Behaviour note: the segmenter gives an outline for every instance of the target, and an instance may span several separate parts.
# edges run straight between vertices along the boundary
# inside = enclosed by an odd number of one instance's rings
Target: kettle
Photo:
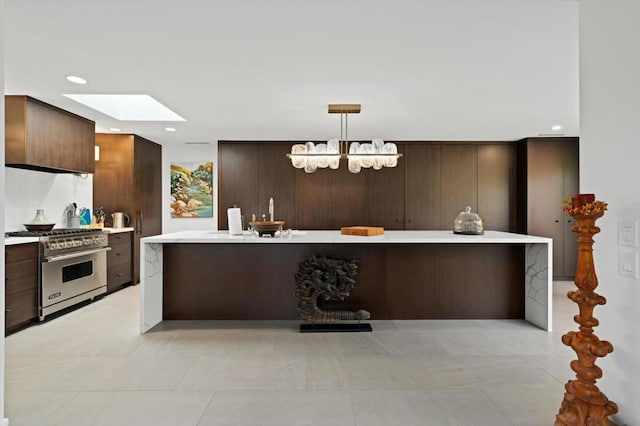
[[[115,212],[111,214],[113,224],[113,228],[122,228],[130,224],[130,217],[125,213],[121,212]]]

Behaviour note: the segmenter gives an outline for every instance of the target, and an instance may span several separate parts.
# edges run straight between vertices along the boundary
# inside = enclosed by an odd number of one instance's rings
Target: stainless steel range
[[[74,228],[62,228],[49,231],[37,232],[8,232],[7,236],[12,237],[39,236],[40,256],[39,316],[41,322],[48,315],[75,304],[95,297],[106,292],[107,277],[106,252],[111,249],[108,247],[108,236],[98,229]]]

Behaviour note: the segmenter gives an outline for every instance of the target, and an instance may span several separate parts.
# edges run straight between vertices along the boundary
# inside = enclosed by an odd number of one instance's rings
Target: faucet
[[[271,197],[269,201],[269,205],[268,209],[269,215],[269,219],[270,221],[274,221],[274,201],[272,197]]]

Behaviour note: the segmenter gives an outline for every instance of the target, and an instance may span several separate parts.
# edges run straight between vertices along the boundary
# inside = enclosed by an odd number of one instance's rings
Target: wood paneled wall
[[[228,229],[226,209],[235,205],[241,208],[246,226],[254,212],[259,219],[267,210],[269,197],[273,197],[275,202],[275,220],[285,220],[285,228],[302,229],[338,229],[343,226],[361,225],[382,226],[386,229],[452,229],[455,216],[468,205],[484,219],[486,230],[515,231],[516,144],[507,142],[398,142],[399,151],[404,154],[396,168],[385,168],[381,170],[364,169],[358,174],[349,173],[344,161],[338,170],[320,169],[311,175],[292,167],[286,156],[294,142],[241,142],[219,141],[219,229]]]

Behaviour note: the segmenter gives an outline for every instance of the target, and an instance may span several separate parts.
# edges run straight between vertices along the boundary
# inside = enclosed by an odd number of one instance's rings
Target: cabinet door
[[[242,210],[245,220],[245,227],[248,226],[252,214],[256,214],[257,220],[261,220],[261,214],[268,214],[269,199],[274,198],[274,220],[285,221],[284,228],[296,229],[298,226],[295,221],[295,171],[286,155],[290,150],[292,144],[272,143],[259,143],[258,148],[258,190],[257,211]]]
[[[331,218],[330,229],[339,229],[345,226],[350,226],[365,225],[369,224],[368,209],[368,193],[367,186],[369,173],[377,173],[378,171],[364,169],[359,173],[356,174],[349,172],[346,162],[343,162],[338,170],[331,170],[331,189],[330,187],[331,199],[330,203],[331,209]]]
[[[515,147],[510,144],[478,145],[478,213],[483,220],[485,229],[509,232],[515,230]]]
[[[528,187],[527,202],[528,234],[553,238],[553,276],[560,276],[564,275],[563,223],[564,217],[562,210],[562,204],[564,196],[563,181],[563,162],[562,147],[556,139],[544,140],[537,139],[527,141],[527,181]]]
[[[331,174],[336,172],[336,170],[324,169],[319,169],[313,173],[306,173],[301,169],[295,169],[295,221],[299,229],[316,229],[321,230],[332,229],[331,210]]]
[[[38,273],[40,266],[37,243],[5,246],[5,332],[15,326],[25,323],[38,316]]]
[[[125,212],[129,215],[131,220],[135,220],[134,201],[134,150],[133,135],[105,134],[95,134],[96,144],[100,150],[100,159],[96,164],[93,179],[93,202],[94,210],[100,207],[104,208],[107,215],[105,221],[111,223],[110,214],[117,211]]]
[[[442,145],[441,160],[442,164],[441,199],[441,213],[439,229],[453,229],[454,220],[460,212],[464,211],[465,207],[470,206],[473,212],[477,212],[478,202],[478,172],[477,145]]]
[[[84,118],[33,99],[27,97],[26,110],[26,156],[28,164],[63,170],[80,172],[93,173],[95,164],[94,154],[95,138],[95,123]]]
[[[162,233],[162,160],[161,145],[160,145],[135,135],[134,159],[135,157],[135,188],[136,218],[134,222],[140,237],[156,235]]]
[[[133,283],[139,282],[140,262],[140,238],[148,236],[162,234],[162,193],[161,146],[146,139],[135,136],[134,143],[134,178],[135,210],[134,215],[131,219],[134,228],[133,257],[134,270]]]
[[[373,226],[380,226],[390,230],[400,230],[404,229],[405,217],[405,193],[404,189],[405,183],[405,166],[406,156],[402,156],[398,161],[398,165],[393,168],[386,168],[368,173],[368,225]],[[404,146],[398,143],[398,152],[404,153]]]
[[[235,205],[240,208],[245,220],[245,229],[252,213],[267,213],[267,204],[263,207],[258,205],[258,145],[254,143],[231,143],[219,143],[219,192],[218,196],[219,204],[218,226],[220,230],[228,230],[227,209]]]
[[[568,138],[562,142],[563,162],[563,193],[565,197],[569,197],[579,192],[579,145],[577,138]],[[573,233],[571,228],[575,225],[575,221],[572,217],[563,215],[563,276],[568,277],[574,276],[576,271],[578,253],[577,234]]]
[[[405,230],[415,230],[419,229],[426,230],[440,229],[441,170],[441,145],[427,145],[406,143],[405,148],[406,153],[403,158],[405,165]]]

